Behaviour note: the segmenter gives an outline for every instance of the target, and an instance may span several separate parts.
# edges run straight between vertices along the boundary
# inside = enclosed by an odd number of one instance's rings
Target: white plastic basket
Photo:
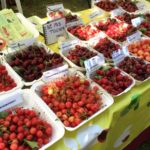
[[[5,92],[4,90],[4,92],[0,92],[0,96],[3,95],[8,95],[6,94],[11,93],[17,90],[18,89],[22,88],[23,86],[23,85],[22,81],[18,75],[7,63],[3,62],[2,61],[2,65],[4,65],[5,66],[9,76],[13,79],[16,84],[16,88],[15,86],[14,88],[10,90]]]
[[[44,43],[39,42],[35,42],[34,45],[41,47],[43,47],[47,52],[48,53],[53,53],[51,54],[55,53],[47,47]],[[34,84],[36,82],[41,80],[42,78],[42,77],[36,80],[31,81],[33,82],[28,82],[23,79],[20,75],[18,75],[22,81],[25,86],[30,86]],[[5,59],[8,66],[12,68],[8,63],[7,58],[7,56],[11,54],[12,55],[16,53],[16,51],[12,50],[9,54],[5,56]],[[17,50],[19,51],[23,50],[21,49],[22,50]],[[23,47],[23,49],[24,49],[24,48]],[[59,67],[59,66],[58,65],[58,67]]]
[[[133,77],[128,74],[117,67],[113,67],[122,71],[121,72],[121,73],[124,77],[126,75],[127,76],[132,80],[132,84],[122,92],[120,94],[116,95],[112,95],[113,97],[117,97],[125,93],[126,93],[134,87],[135,83],[135,81]],[[92,80],[92,76],[95,76],[96,72],[95,70],[93,73],[92,71],[92,73],[89,77],[89,75],[86,76]],[[95,84],[99,86],[100,88],[101,86],[97,83],[95,81]],[[103,90],[108,93],[104,88]],[[103,64],[106,65],[108,64]],[[109,94],[110,94],[110,93],[109,92]]]
[[[52,136],[49,140],[49,143],[43,146],[40,150],[44,150],[51,146],[53,144],[57,141],[62,138],[65,132],[65,131],[62,125],[59,121],[56,121],[57,118],[56,117],[54,114],[48,111],[47,106],[46,108],[42,101],[41,100],[35,93],[28,89],[24,89],[26,90],[19,90],[8,95],[0,98],[0,101],[7,98],[13,98],[13,96],[17,93],[21,94],[22,99],[23,97],[23,101],[22,103],[15,106],[9,109],[12,109],[16,107],[21,107],[26,108],[33,109],[38,113],[40,113],[40,118],[46,121],[51,124],[52,128]]]
[[[112,97],[104,90],[100,87],[99,88],[99,94],[100,94],[102,98],[102,102],[103,104],[99,111],[98,111],[86,120],[82,121],[78,126],[74,127],[68,127],[64,126],[66,130],[71,131],[73,131],[77,129],[92,119],[100,114],[107,109],[112,105],[114,101]],[[31,89],[35,92],[40,96],[40,91],[41,85],[42,87],[45,83],[41,81],[39,82],[38,82],[31,87]],[[76,75],[82,78],[86,78],[83,74],[79,72],[74,69],[69,69],[69,71],[68,75]],[[89,80],[90,82],[91,87],[95,86],[97,84],[91,81],[93,80]],[[45,105],[45,107],[49,108],[49,113],[54,113],[46,104],[44,101],[43,102]],[[53,79],[53,80],[48,83],[49,84],[54,82],[55,81],[59,80],[62,76],[60,76],[60,78]],[[59,118],[59,122],[60,122],[64,125],[61,121]]]
[[[60,54],[69,65],[73,68],[74,68],[79,71],[84,72],[86,71],[84,67],[77,66],[76,64],[75,64],[65,56],[67,55],[70,50],[71,52],[71,49],[75,47],[77,45],[79,45],[87,48],[88,50],[93,52],[97,54],[97,55],[100,54],[100,53],[90,47],[89,47],[84,43],[78,40],[77,39],[78,42],[71,47],[70,47],[67,49],[63,51],[63,50],[64,49],[60,50]]]

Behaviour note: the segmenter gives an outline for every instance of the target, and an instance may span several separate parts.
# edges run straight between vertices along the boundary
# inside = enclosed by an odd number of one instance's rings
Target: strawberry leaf
[[[103,77],[99,75],[95,75],[96,80],[97,79],[101,79]]]
[[[109,66],[103,66],[102,70],[103,69],[105,71],[109,70],[111,67]]]
[[[8,112],[0,112],[0,119],[5,118],[8,116]]]
[[[145,32],[148,30],[145,28],[140,28],[140,31],[144,33]]]
[[[84,67],[84,60],[82,59],[80,59],[80,66],[83,67]]]
[[[38,148],[38,146],[37,142],[33,141],[29,141],[25,139],[24,140],[24,141],[29,147],[33,149]]]

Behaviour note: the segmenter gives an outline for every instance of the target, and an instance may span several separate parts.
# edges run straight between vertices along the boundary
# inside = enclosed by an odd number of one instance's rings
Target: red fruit
[[[71,108],[72,104],[71,102],[66,102],[65,106],[67,107],[65,108]]]
[[[33,127],[30,129],[30,134],[35,135],[37,131],[37,129]]]
[[[39,138],[43,136],[43,132],[40,130],[38,130],[36,134],[38,138]]]
[[[5,146],[5,144],[1,142],[0,143],[0,150],[4,150]]]
[[[12,140],[16,138],[16,133],[12,133],[9,135],[9,139]]]

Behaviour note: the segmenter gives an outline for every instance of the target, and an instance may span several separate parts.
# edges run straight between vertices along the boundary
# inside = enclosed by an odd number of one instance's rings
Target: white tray
[[[120,69],[121,68],[115,67],[114,68],[121,70],[121,74],[125,76],[125,75],[129,77],[132,81],[132,84],[122,92],[120,94],[116,95],[112,95],[113,97],[117,97],[125,93],[126,93],[134,87],[135,83],[135,82],[134,78],[125,72]],[[93,76],[97,73],[95,72],[94,71],[90,77],[89,75],[89,77],[92,81],[92,77],[91,76]],[[101,86],[97,83],[95,81],[95,84],[99,86],[100,88]],[[106,91],[108,93],[105,89],[102,90]],[[108,65],[106,64],[105,64],[103,65]],[[87,76],[88,78],[88,74]],[[93,82],[94,82],[94,81],[93,80]],[[110,93],[109,92],[109,94],[110,94]]]
[[[87,70],[83,67],[78,66],[75,64],[70,60],[66,57],[67,53],[71,50],[69,47],[68,49],[64,51],[62,50],[60,50],[60,54],[69,65],[73,68],[74,68],[79,71],[84,72]],[[78,40],[76,41],[79,41],[79,42],[71,47],[72,48],[73,48],[77,45],[79,45],[87,48],[88,50],[93,52],[97,54],[97,55],[100,54],[100,53],[93,49],[87,46],[87,45],[80,41]]]
[[[68,127],[64,126],[66,130],[71,131],[73,131],[77,129],[92,119],[100,114],[112,105],[114,101],[112,97],[100,87],[99,88],[100,92],[99,92],[102,98],[103,105],[99,111],[94,114],[86,120],[82,121],[78,126],[74,127]],[[42,85],[46,84],[45,83],[41,81],[42,82],[38,82],[31,87],[31,89],[39,95],[39,91]],[[82,78],[86,78],[83,74],[79,72],[74,69],[69,69],[69,75],[76,75],[81,77]],[[48,107],[44,101],[43,102],[45,105],[45,107],[49,108],[49,113],[53,113],[54,115],[54,112]],[[91,81],[93,80],[89,80],[92,88],[94,86],[97,85],[93,82]],[[60,122],[64,125],[61,121],[59,118],[59,122]],[[58,78],[56,78],[55,81],[60,79]],[[54,80],[53,80],[50,82],[48,83],[54,82]],[[55,116],[57,117],[56,114]]]
[[[41,78],[38,79],[31,82],[28,82],[23,79],[20,75],[18,75],[22,81],[25,86],[30,86],[34,84],[36,82],[41,80],[42,79],[42,75]],[[43,48],[49,53],[55,53],[53,51],[48,48],[45,44],[40,42],[38,42],[34,43],[34,44],[41,47],[45,47]],[[16,51],[12,50],[8,55],[11,54],[13,55]],[[8,66],[12,68],[7,62],[7,55],[6,55],[5,59]],[[19,49],[18,51],[20,51]]]
[[[35,111],[40,113],[40,118],[41,118],[46,121],[52,125],[52,136],[49,140],[49,143],[45,145],[41,148],[38,150],[44,150],[51,146],[53,144],[57,141],[62,138],[65,132],[64,128],[63,127],[60,122],[55,120],[56,119],[57,119],[55,115],[52,113],[48,111],[47,106],[46,108],[42,101],[41,100],[35,93],[28,89],[24,90],[19,90],[16,92],[11,93],[11,94],[0,98],[0,101],[6,98],[10,98],[10,97],[14,98],[13,97],[16,93],[20,93],[23,98],[23,103],[20,104],[11,108],[12,109],[16,107],[22,107],[32,109],[36,110]]]
[[[7,95],[5,94],[11,93],[17,90],[18,89],[22,88],[23,86],[23,85],[22,81],[18,75],[7,63],[3,62],[2,64],[5,66],[7,71],[11,78],[15,81],[16,85],[16,87],[14,87],[14,88],[10,90],[5,92],[4,90],[4,92],[0,92],[0,96],[3,95]]]

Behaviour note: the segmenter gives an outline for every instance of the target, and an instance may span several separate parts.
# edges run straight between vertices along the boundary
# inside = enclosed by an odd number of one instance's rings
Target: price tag
[[[47,7],[47,11],[64,11],[64,8],[63,3],[56,3],[52,5],[48,5]]]
[[[65,18],[61,18],[54,20],[50,21],[43,25],[43,27],[45,42],[47,44],[51,44],[57,42],[59,36],[61,36],[65,34],[65,29],[66,23]]]
[[[141,35],[140,32],[136,31],[138,32],[136,32],[133,34],[127,37],[127,41],[130,43],[131,43],[140,39],[141,39]]]
[[[13,107],[17,105],[22,103],[23,101],[23,100],[20,90],[18,92],[10,96],[8,96],[5,98],[0,99],[0,112],[1,112],[8,109]]]
[[[89,74],[96,70],[102,65],[106,62],[105,61],[104,56],[99,54],[99,55],[93,57],[89,59],[84,61],[84,63],[87,73]]]
[[[104,13],[100,10],[96,10],[92,12],[89,16],[90,19],[93,19],[103,14]]]
[[[68,27],[77,26],[82,24],[82,20],[78,19],[79,20],[75,20],[67,23],[66,25],[67,29]]]
[[[140,17],[136,17],[138,18],[135,18],[131,20],[132,24],[134,27],[138,27],[144,20],[144,18]]]
[[[111,17],[114,17],[122,15],[123,13],[122,9],[118,8],[111,11]]]
[[[136,4],[136,5],[140,11],[142,11],[146,9],[147,9],[144,3],[139,2],[139,3]]]
[[[36,42],[36,40],[33,36],[33,38],[31,38],[19,41],[11,43],[9,43],[9,47],[13,50],[19,49],[22,48],[27,47],[31,45],[34,45],[32,44]]]
[[[43,73],[43,77],[42,77],[44,81],[49,81],[50,79],[54,79],[55,78],[64,76],[68,74],[68,65],[66,64],[62,66],[48,71],[44,72]]]
[[[74,48],[75,45],[81,45],[81,42],[79,40],[75,40],[69,41],[71,40],[63,42],[62,42],[60,46],[60,50],[63,52],[67,52],[66,51],[71,49]]]
[[[112,54],[112,58],[115,65],[116,65],[122,61],[126,56],[129,56],[129,52],[127,47],[125,46],[123,47],[121,47],[123,48],[116,51],[115,50]]]

